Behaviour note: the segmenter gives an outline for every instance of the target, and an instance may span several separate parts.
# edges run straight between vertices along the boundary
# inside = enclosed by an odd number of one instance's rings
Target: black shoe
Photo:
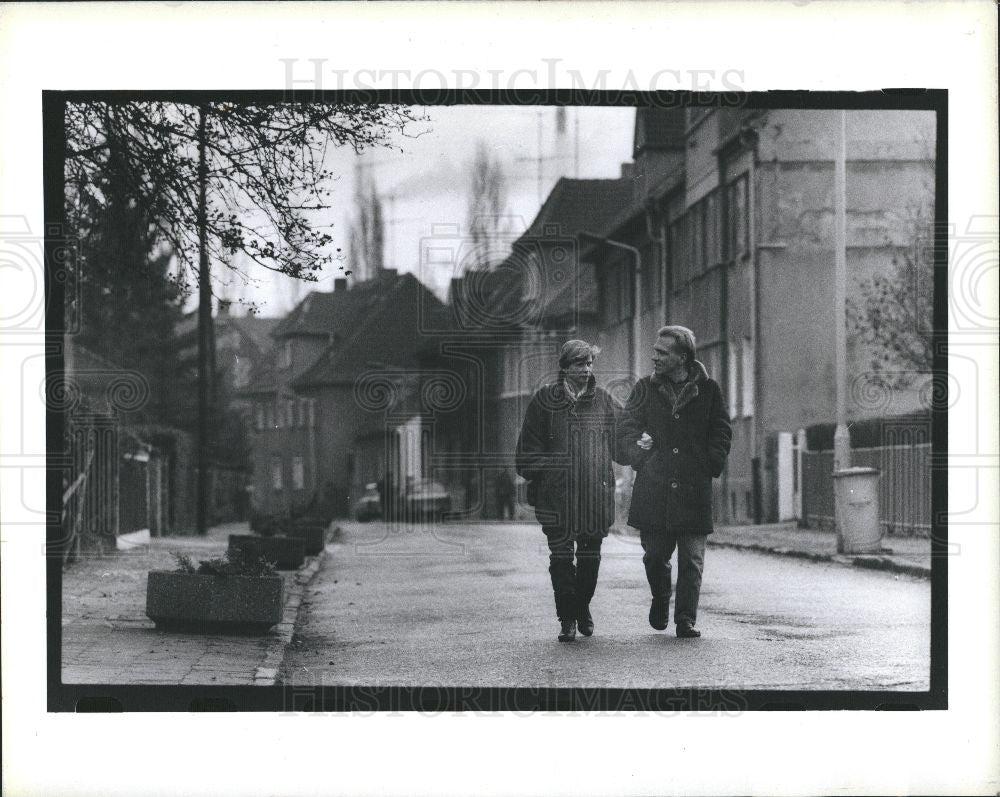
[[[588,637],[592,636],[594,629],[594,623],[590,612],[589,607],[582,607],[579,612],[577,623],[578,630],[583,635]]]
[[[668,606],[668,599],[661,597],[653,597],[649,613],[649,624],[656,630],[665,630],[667,626]]]
[[[681,623],[676,626],[676,636],[679,638],[697,638],[701,636],[701,632],[697,630],[689,623]]]
[[[558,640],[561,642],[570,642],[575,640],[576,634],[576,620],[566,620],[561,622],[561,630],[558,636]]]

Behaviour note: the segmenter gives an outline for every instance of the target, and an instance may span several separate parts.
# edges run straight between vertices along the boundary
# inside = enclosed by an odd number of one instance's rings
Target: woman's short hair
[[[669,337],[674,339],[676,348],[686,356],[686,365],[691,365],[694,361],[696,357],[696,339],[694,333],[686,327],[677,325],[668,325],[661,327],[658,331],[658,337]]]
[[[580,358],[594,357],[600,353],[600,348],[585,341],[577,339],[566,341],[561,348],[559,359],[559,366],[564,369],[572,362]]]

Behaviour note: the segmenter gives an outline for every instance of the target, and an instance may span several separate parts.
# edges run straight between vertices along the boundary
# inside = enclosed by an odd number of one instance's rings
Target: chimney
[[[335,278],[334,283],[334,291],[340,291],[347,290],[347,282],[348,282],[346,278]]]

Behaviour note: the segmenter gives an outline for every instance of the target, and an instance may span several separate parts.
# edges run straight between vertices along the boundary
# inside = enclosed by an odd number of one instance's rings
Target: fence
[[[75,558],[84,549],[100,549],[114,544],[119,525],[119,462],[118,458],[119,430],[117,421],[113,418],[96,414],[79,414],[71,417],[68,431],[73,467],[66,480],[63,499],[63,551],[66,558]]]
[[[877,468],[880,472],[878,487],[880,522],[887,535],[908,536],[929,536],[931,528],[931,444],[926,443],[917,445],[851,449],[852,465]],[[802,453],[802,515],[805,525],[832,528],[834,524],[833,451],[806,452]]]

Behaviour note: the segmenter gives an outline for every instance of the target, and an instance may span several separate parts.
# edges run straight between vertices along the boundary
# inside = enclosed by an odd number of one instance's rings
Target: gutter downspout
[[[628,252],[632,255],[634,262],[632,330],[631,331],[631,368],[633,378],[638,380],[640,372],[639,349],[641,278],[641,254],[638,248],[609,238],[584,231],[577,232],[578,238],[590,240]]]

